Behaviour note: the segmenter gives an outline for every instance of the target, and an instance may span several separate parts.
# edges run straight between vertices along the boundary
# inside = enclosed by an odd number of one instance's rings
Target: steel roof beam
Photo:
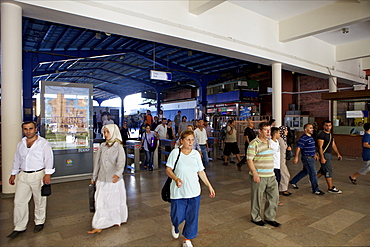
[[[86,34],[88,30],[86,29],[84,30],[82,30],[76,35],[75,36],[64,49],[65,50],[69,50],[70,47],[78,40]],[[77,47],[73,47],[76,48],[77,50]]]
[[[65,28],[65,30],[59,35],[54,43],[51,47],[51,48],[49,49],[54,50],[57,45],[59,44],[60,40],[64,38],[66,34],[69,30],[69,28]]]

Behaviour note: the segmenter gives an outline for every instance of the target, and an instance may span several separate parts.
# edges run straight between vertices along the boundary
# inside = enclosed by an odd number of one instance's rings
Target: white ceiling
[[[262,0],[258,1],[242,0],[226,0],[234,4],[264,16],[277,21],[280,21],[312,11],[316,10],[334,3],[335,2],[360,4],[361,1],[353,0],[327,1],[303,0],[280,1],[278,0]],[[333,45],[340,45],[370,38],[370,20],[365,21],[341,27],[334,30],[326,31],[313,36]],[[349,33],[343,35],[341,28],[349,28]]]

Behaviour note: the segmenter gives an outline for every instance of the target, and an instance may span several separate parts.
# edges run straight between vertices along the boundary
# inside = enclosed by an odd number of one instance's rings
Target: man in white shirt
[[[97,132],[100,133],[101,133],[102,125],[102,110],[101,110],[97,113],[96,117],[97,125]]]
[[[114,122],[111,118],[111,115],[107,115],[107,119],[103,121],[103,126],[110,124],[114,124]]]
[[[156,134],[159,139],[166,139],[167,129],[167,124],[166,126],[167,120],[164,118],[163,117],[161,124],[158,125],[155,129],[156,130],[154,130]]]
[[[208,152],[209,152],[208,139],[207,135],[206,130],[204,127],[204,122],[201,118],[198,123],[198,127],[194,132],[195,137],[197,140],[201,149],[202,155],[203,155],[202,159],[203,165],[206,167],[208,165],[209,161]]]
[[[163,110],[159,110],[159,112],[157,116],[158,118],[159,123],[161,123],[162,119],[165,119],[163,118],[167,119],[165,115],[163,114]]]
[[[53,153],[50,145],[46,139],[37,135],[36,123],[29,121],[22,123],[23,133],[25,137],[17,144],[16,152],[14,158],[12,172],[8,182],[12,185],[15,185],[15,177],[18,175],[14,201],[14,221],[15,227],[13,232],[6,237],[13,238],[26,231],[29,216],[28,205],[32,195],[35,206],[34,220],[35,222],[34,232],[36,233],[42,230],[43,228],[46,217],[46,196],[41,196],[41,189],[43,184],[50,184],[51,180],[51,174],[53,174],[55,170],[53,167]]]
[[[109,114],[110,115],[111,115],[109,111],[109,109],[107,106],[105,112],[104,111],[101,115],[101,118],[104,126],[104,121],[107,120]]]

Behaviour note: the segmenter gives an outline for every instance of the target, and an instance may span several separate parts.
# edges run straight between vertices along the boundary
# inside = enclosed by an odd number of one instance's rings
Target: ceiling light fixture
[[[101,33],[96,33],[95,36],[96,39],[101,39]]]
[[[342,28],[342,33],[345,34],[349,33],[349,28]]]

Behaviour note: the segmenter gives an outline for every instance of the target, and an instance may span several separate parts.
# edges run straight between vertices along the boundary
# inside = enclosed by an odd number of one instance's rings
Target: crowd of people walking
[[[328,187],[327,192],[339,195],[343,192],[333,185],[332,153],[336,153],[339,162],[342,158],[331,131],[332,127],[331,121],[324,121],[323,130],[314,135],[314,124],[304,124],[304,134],[300,136],[295,149],[295,155],[291,158],[292,143],[289,139],[289,129],[285,126],[275,127],[275,121],[260,122],[255,133],[253,120],[246,120],[247,126],[244,131],[245,143],[244,159],[240,157],[240,152],[236,138],[237,130],[234,119],[228,119],[225,134],[222,164],[229,167],[231,153],[237,158],[236,169],[241,172],[244,162],[248,165],[251,184],[251,222],[259,226],[269,225],[280,228],[280,223],[275,220],[279,203],[279,195],[290,196],[289,185],[294,189],[299,189],[298,182],[308,174],[313,194],[321,196],[326,193],[319,188],[318,179],[323,176]],[[207,122],[202,119],[188,123],[186,116],[181,116],[180,110],[173,121],[166,119],[162,110],[154,118],[148,110],[139,129],[141,142],[145,155],[144,169],[154,171],[153,160],[155,150],[163,139],[177,140],[175,148],[167,150],[169,154],[166,160],[166,173],[172,180],[170,188],[171,194],[170,216],[172,237],[178,239],[180,232],[179,225],[185,221],[182,233],[184,237],[183,247],[192,247],[191,240],[197,236],[201,189],[199,178],[205,184],[211,198],[215,197],[215,191],[207,177],[205,170],[209,164],[209,147],[208,138],[213,134]],[[101,121],[96,121],[97,128],[101,127],[101,133],[105,140],[101,145],[94,160],[92,178],[90,183],[96,186],[95,199],[95,211],[92,221],[92,230],[87,232],[91,234],[100,233],[104,229],[124,223],[128,220],[128,212],[126,192],[123,176],[126,160],[124,145],[130,137],[129,123],[125,120],[120,128],[111,122],[109,111],[96,113],[96,118],[100,117]],[[18,144],[11,175],[8,183],[15,185],[15,177],[18,176],[14,205],[14,231],[7,237],[14,238],[26,230],[28,214],[28,202],[33,194],[35,205],[35,233],[43,230],[46,214],[46,197],[40,193],[43,184],[51,184],[51,176],[54,172],[52,150],[47,140],[37,135],[37,125],[33,122],[26,122],[21,125],[24,137]],[[370,123],[365,123],[363,127],[365,131],[362,140],[364,167],[349,176],[350,183],[356,185],[358,176],[367,174],[370,169]],[[303,169],[291,179],[286,160],[293,158],[292,163],[297,164],[300,155]],[[315,160],[320,161],[320,169],[316,171]]]

